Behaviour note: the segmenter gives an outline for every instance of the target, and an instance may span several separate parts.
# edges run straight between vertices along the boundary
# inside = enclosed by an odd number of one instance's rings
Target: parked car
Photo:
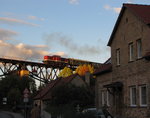
[[[81,112],[86,116],[88,116],[88,118],[113,118],[113,116],[105,109],[98,109],[98,110],[95,108],[89,108],[85,109]]]
[[[113,116],[105,109],[98,109],[97,111],[96,118],[113,118]]]

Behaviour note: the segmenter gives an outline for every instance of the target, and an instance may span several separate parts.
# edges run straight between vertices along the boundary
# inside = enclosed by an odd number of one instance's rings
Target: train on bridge
[[[24,75],[30,76],[40,81],[42,81],[44,82],[48,80],[54,80],[52,79],[57,78],[59,71],[63,69],[64,67],[68,67],[74,70],[80,65],[89,64],[91,65],[95,68],[97,68],[101,66],[101,63],[97,63],[84,60],[77,59],[71,58],[65,58],[58,55],[53,55],[51,56],[44,56],[42,62],[36,62],[24,60],[17,59],[5,58],[0,58],[0,77],[8,75],[13,73],[17,73],[21,76],[25,76]]]
[[[96,63],[84,60],[77,59],[71,58],[65,58],[58,55],[53,55],[51,56],[44,56],[43,62],[46,63],[53,62],[64,63],[65,64],[77,66],[85,64],[89,64],[94,65],[92,64],[96,65],[95,64],[98,65],[100,64],[98,63]]]

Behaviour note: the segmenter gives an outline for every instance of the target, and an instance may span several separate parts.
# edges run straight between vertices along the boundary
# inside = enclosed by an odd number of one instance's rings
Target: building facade
[[[111,48],[111,64],[105,64],[94,74],[97,75],[96,88],[96,99],[97,109],[107,105],[107,109],[115,116],[121,118],[146,118],[150,117],[150,60],[150,21],[150,5],[125,4],[123,6],[116,23],[110,38],[108,44]]]

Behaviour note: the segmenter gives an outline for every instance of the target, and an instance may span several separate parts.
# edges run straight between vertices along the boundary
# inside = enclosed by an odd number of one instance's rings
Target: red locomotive
[[[50,61],[63,62],[68,63],[68,59],[66,58],[62,58],[62,57],[58,55],[54,55],[52,56],[44,56],[44,60],[43,61],[45,62]]]
[[[78,59],[70,58],[64,58],[58,55],[53,55],[51,56],[44,56],[44,58],[43,62],[47,64],[47,63],[54,62],[54,61],[57,62],[63,63],[75,66],[77,66],[85,64],[92,64],[92,62]]]

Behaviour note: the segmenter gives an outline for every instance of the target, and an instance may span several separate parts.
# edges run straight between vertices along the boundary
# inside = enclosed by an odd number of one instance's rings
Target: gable
[[[128,11],[131,15],[132,13],[132,17],[134,17],[138,20],[142,22],[144,23],[142,24],[149,26],[150,24],[150,13],[149,15],[150,11],[150,5],[144,5],[128,4],[123,4],[123,6],[117,20],[111,35],[109,41],[107,45],[110,46],[111,46],[112,42],[114,39],[114,37],[117,31],[121,21],[122,21],[123,18],[126,11]]]
[[[80,76],[76,76],[71,82],[71,84],[76,85],[74,86],[80,87],[84,86],[85,88],[86,84],[84,80],[83,82],[83,80]]]

